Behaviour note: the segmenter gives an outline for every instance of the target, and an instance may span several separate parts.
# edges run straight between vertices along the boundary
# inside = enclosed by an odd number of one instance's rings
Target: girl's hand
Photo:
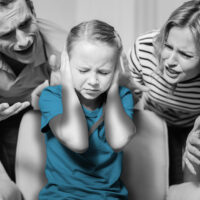
[[[129,65],[128,60],[125,54],[123,52],[119,60],[117,69],[116,70],[118,69],[118,83],[120,86],[124,86],[128,88],[133,92],[136,92],[134,91],[139,90],[145,92],[149,91],[149,88],[146,86],[142,85],[134,80],[134,79],[131,74],[130,70],[128,66]]]
[[[200,115],[195,121],[194,126],[192,130],[189,134],[186,142],[186,146],[184,156],[184,161],[189,170],[192,174],[196,174],[197,173],[195,167],[195,165],[197,165],[199,169],[200,165]]]
[[[60,67],[56,65],[56,57],[55,55],[51,55],[50,60],[49,58],[49,63],[52,71],[51,72],[50,81],[50,85],[60,85],[58,84],[66,85],[66,84],[68,85],[72,83],[71,72],[69,62],[69,58],[67,53],[65,49],[64,49],[61,55],[61,65]]]

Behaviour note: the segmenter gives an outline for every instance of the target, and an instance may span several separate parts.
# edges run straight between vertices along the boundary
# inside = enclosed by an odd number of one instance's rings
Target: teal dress
[[[62,113],[62,90],[61,86],[50,86],[43,90],[39,103],[42,114],[41,125],[41,130],[45,133],[46,151],[47,155],[45,172],[49,183],[40,191],[39,200],[128,200],[128,194],[127,190],[120,179],[122,168],[122,160],[123,152],[114,152],[107,142],[105,136],[105,130],[104,123],[100,124],[98,128],[89,136],[89,149],[84,153],[80,154],[72,151],[60,143],[54,135],[48,125],[50,120],[57,115]],[[121,87],[119,91],[123,106],[127,114],[132,118],[133,112],[133,99],[131,93],[127,88]],[[104,108],[100,107],[93,111],[90,111],[83,107],[88,126],[88,130],[102,115]]]

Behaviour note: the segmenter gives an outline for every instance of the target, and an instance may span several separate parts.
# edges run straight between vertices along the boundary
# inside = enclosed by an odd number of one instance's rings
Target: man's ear
[[[36,15],[34,7],[32,0],[25,0],[27,4],[27,5],[29,8],[32,14],[36,17]],[[9,0],[12,1],[14,0]],[[1,1],[2,0],[0,0],[0,1]]]

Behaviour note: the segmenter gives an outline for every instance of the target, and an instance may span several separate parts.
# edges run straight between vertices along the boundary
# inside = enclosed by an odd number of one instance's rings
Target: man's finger
[[[32,97],[34,95],[40,96],[40,95],[44,88],[48,87],[49,85],[49,84],[48,80],[45,80],[45,81],[34,89],[32,93]]]
[[[22,103],[18,102],[16,103],[4,110],[5,111],[1,113],[1,115],[5,115],[5,116],[9,115],[9,116],[13,113],[19,108],[21,107]]]
[[[0,106],[0,112],[2,112],[8,108],[9,106],[9,104],[7,103],[1,103]]]
[[[55,55],[51,55],[49,58],[49,62],[48,60],[51,70],[54,71],[55,71],[59,70],[59,66],[56,65],[56,56]]]
[[[20,107],[16,110],[15,111],[15,112],[10,115],[13,115],[19,113],[21,111],[29,106],[30,106],[30,102],[26,101],[27,102],[23,102]]]

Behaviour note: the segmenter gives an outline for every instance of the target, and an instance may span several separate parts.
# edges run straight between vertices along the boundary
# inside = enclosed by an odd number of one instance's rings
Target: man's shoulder
[[[48,57],[53,54],[59,57],[60,57],[60,55],[66,42],[66,40],[68,32],[64,29],[58,25],[54,23],[47,20],[38,18],[37,21],[39,28],[41,34],[44,41],[45,51],[46,49],[47,57]]]

